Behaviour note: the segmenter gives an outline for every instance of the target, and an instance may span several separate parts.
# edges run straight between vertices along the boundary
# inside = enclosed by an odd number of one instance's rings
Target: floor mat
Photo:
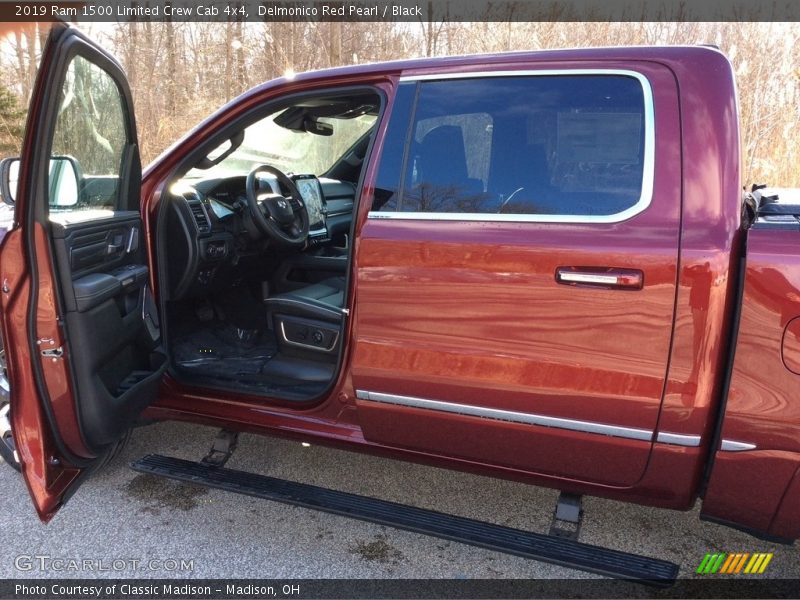
[[[277,345],[271,332],[263,332],[260,337],[247,344],[239,343],[236,338],[235,329],[231,327],[219,327],[211,329],[205,329],[177,339],[172,346],[175,365],[183,370],[192,371],[205,377],[223,377],[227,379],[234,379],[250,375],[259,375],[266,364],[277,352]]]
[[[304,360],[280,355],[274,333],[264,329],[245,344],[237,336],[237,329],[231,325],[218,322],[214,324],[192,322],[193,330],[189,333],[176,336],[171,346],[175,374],[180,381],[185,378],[188,383],[226,391],[233,390],[301,402],[320,396],[332,382],[335,374],[335,364]]]

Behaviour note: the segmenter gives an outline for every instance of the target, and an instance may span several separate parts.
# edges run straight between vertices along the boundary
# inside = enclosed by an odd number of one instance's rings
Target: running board
[[[530,532],[411,506],[241,471],[159,455],[148,455],[130,465],[136,471],[345,516],[541,561],[612,577],[636,581],[650,585],[665,587],[672,585],[678,573],[678,566],[673,563],[577,542],[567,539]]]

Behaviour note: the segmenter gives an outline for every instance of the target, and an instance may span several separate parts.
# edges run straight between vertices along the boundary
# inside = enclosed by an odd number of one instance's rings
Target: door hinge
[[[42,350],[41,353],[42,357],[46,358],[50,358],[55,361],[63,357],[64,352],[63,351],[63,347],[56,347],[58,348],[46,349]]]

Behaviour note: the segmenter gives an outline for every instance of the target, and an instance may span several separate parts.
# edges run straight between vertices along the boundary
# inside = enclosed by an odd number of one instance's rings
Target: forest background
[[[327,67],[417,57],[576,47],[675,44],[711,44],[720,48],[732,61],[737,79],[741,121],[743,183],[762,182],[781,187],[800,187],[800,43],[800,23],[546,22],[466,23],[440,22],[370,23],[324,22],[217,23],[177,22],[89,23],[77,25],[118,57],[128,75],[134,97],[142,159],[145,165],[206,116],[250,87],[282,75]],[[0,41],[0,158],[17,155],[24,127],[25,112],[47,32],[46,26],[34,26]]]

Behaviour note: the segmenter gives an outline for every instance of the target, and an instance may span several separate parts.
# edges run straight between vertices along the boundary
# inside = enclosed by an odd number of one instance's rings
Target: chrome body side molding
[[[678,434],[663,432],[659,432],[655,440],[660,443],[691,447],[696,447],[700,445],[701,440],[701,436],[697,435],[690,435]]]
[[[646,429],[579,420],[506,410],[414,397],[361,390],[356,390],[356,397],[361,400],[443,412],[494,420],[562,429],[579,432],[652,442],[654,437],[654,431]],[[659,432],[655,441],[666,444],[695,447],[700,445],[701,436]]]
[[[721,451],[732,452],[736,452],[747,451],[756,449],[756,444],[731,440],[723,439],[719,448]]]

